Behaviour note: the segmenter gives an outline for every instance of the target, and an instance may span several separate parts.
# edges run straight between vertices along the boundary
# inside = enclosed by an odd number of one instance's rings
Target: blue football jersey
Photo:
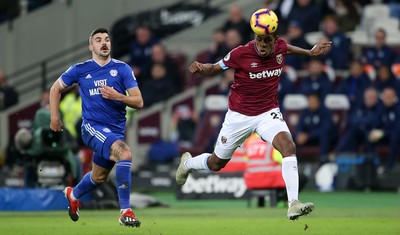
[[[76,82],[79,86],[80,94],[82,98],[82,112],[83,120],[103,124],[109,127],[114,131],[120,132],[125,130],[126,115],[126,105],[120,101],[110,100],[102,97],[100,87],[101,84],[112,87],[120,93],[125,94],[128,89],[139,86],[130,66],[123,62],[118,60],[112,59],[109,63],[103,66],[100,65],[93,60],[88,60],[82,63],[78,63],[72,66],[60,76],[62,80],[67,86],[69,86]]]

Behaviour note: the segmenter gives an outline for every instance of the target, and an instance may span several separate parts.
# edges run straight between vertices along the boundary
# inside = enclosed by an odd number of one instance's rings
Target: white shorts
[[[274,137],[280,132],[290,132],[285,121],[283,120],[283,116],[278,107],[269,111],[256,116],[248,116],[228,109],[225,119],[216,142],[215,150],[214,151],[217,156],[222,159],[230,159],[237,147],[241,146],[246,139],[248,137],[254,132],[260,135],[262,139],[272,144]]]

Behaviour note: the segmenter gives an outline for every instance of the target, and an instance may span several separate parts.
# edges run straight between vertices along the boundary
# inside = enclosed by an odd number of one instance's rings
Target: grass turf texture
[[[377,234],[390,235],[400,235],[400,195],[396,193],[390,193],[336,192],[330,193],[304,192],[300,195],[303,201],[313,201],[317,207],[313,213],[296,221],[290,221],[286,219],[286,208],[255,208],[255,200],[251,208],[247,208],[247,200],[214,200],[176,201],[172,193],[160,193],[152,195],[170,204],[171,208],[151,208],[134,210],[142,222],[141,228],[126,228],[118,225],[119,210],[89,210],[81,209],[79,222],[73,222],[69,219],[67,210],[63,211],[41,212],[0,212],[0,235],[58,234],[62,235],[83,234],[87,235],[118,234],[181,234],[198,235],[216,234],[220,235],[227,234],[275,234],[296,235],[301,234],[314,235],[330,234],[373,235]]]

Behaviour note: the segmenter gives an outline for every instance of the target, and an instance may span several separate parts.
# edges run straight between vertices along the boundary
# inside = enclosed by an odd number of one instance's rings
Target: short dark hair
[[[89,40],[89,44],[91,44],[91,40],[94,35],[98,33],[104,33],[109,34],[109,33],[108,29],[104,28],[98,28],[93,31],[92,32],[90,35]]]

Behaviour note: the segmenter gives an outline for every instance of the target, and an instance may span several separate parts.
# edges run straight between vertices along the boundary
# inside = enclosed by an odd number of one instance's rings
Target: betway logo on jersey
[[[283,69],[284,68],[280,68],[280,69],[269,70],[265,70],[261,72],[257,73],[255,73],[249,72],[249,77],[252,79],[256,79],[267,78],[275,76],[280,76]]]

